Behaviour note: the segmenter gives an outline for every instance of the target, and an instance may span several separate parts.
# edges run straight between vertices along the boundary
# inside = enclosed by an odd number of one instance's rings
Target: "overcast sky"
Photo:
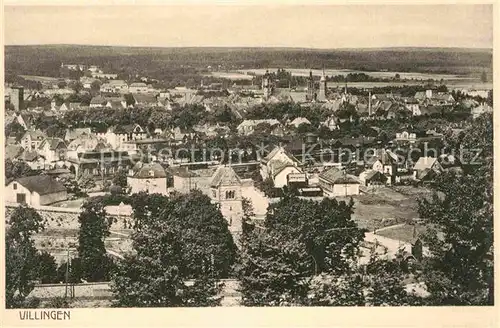
[[[492,5],[437,5],[389,6],[376,5],[284,6],[229,6],[178,5],[174,6],[89,6],[85,7],[53,6],[5,6],[5,41],[6,45],[39,44],[79,44],[177,47],[182,46],[271,46],[325,48],[403,47],[403,46],[492,48],[493,18]]]

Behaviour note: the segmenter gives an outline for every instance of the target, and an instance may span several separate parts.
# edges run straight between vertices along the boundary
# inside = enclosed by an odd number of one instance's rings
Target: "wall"
[[[242,231],[242,219],[243,215],[242,200],[225,200],[220,202],[220,211],[224,217],[228,222],[230,231],[235,232]]]
[[[79,229],[80,225],[78,221],[79,214],[81,213],[81,209],[77,208],[66,208],[51,206],[39,206],[33,205],[32,207],[36,210],[47,223],[46,228],[48,229],[52,228],[57,229]],[[123,229],[123,219],[130,220],[130,216],[126,215],[119,216],[112,213],[107,213],[112,217],[116,218],[116,222],[111,225],[110,230],[119,230]],[[7,218],[17,205],[6,201],[5,212]]]
[[[63,192],[54,193],[43,195],[38,195],[36,192],[34,196],[37,198],[38,202],[39,201],[38,205],[46,205],[65,200],[67,199],[67,192],[65,191],[61,191]]]
[[[278,160],[286,163],[295,164],[293,160],[288,157],[284,152],[285,151],[281,150],[276,153],[276,155],[270,160]],[[270,162],[272,161],[270,161],[266,164],[268,168],[268,172],[270,172]]]
[[[5,202],[13,203],[17,203],[17,193],[22,193],[26,194],[26,202],[28,205],[32,205],[32,195],[30,191],[18,183],[14,181],[13,181],[4,188],[4,196]],[[17,189],[16,191],[13,187],[15,183],[17,185]]]
[[[340,197],[344,196],[359,195],[359,184],[337,184],[333,185],[333,196],[340,196]]]
[[[136,193],[149,190],[149,193],[158,193],[166,195],[168,194],[167,189],[167,178],[151,178],[151,179],[127,177],[127,184],[132,188],[131,192]],[[146,182],[149,181],[149,183]]]
[[[321,188],[326,191],[328,192],[332,192],[333,191],[333,187],[332,184],[331,184],[325,180],[319,177],[318,178],[318,182]]]
[[[189,193],[189,178],[180,176],[174,175],[174,186],[173,186],[175,191],[183,193]]]
[[[76,300],[81,299],[91,299],[95,300],[104,299],[111,299],[112,295],[108,281],[98,283],[85,283],[70,285]],[[65,295],[66,288],[65,284],[38,284],[29,295],[31,297],[37,297],[44,301],[55,297],[64,297]],[[221,306],[233,306],[238,305],[241,295],[237,290],[239,285],[238,281],[233,279],[222,279],[221,281],[224,285],[221,294],[223,298],[221,302]],[[192,281],[186,281],[186,285],[192,284]]]
[[[274,186],[277,188],[282,188],[282,187],[287,185],[287,178],[288,174],[293,173],[302,173],[297,168],[293,167],[288,167],[284,169],[279,173],[279,174],[275,176],[274,181]]]
[[[195,177],[191,178],[191,189],[198,189],[203,193],[209,196],[211,196],[211,188],[212,176],[205,176],[201,177]]]

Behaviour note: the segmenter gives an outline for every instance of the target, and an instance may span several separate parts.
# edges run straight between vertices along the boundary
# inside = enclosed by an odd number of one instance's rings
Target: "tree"
[[[487,103],[489,106],[493,106],[493,90],[489,90],[488,92]]]
[[[108,274],[110,267],[110,261],[106,254],[106,250],[104,242],[105,238],[109,236],[109,227],[110,223],[106,217],[106,213],[102,204],[98,202],[88,201],[81,206],[83,210],[78,219],[80,226],[78,240],[78,252],[81,263],[82,271],[82,276],[89,281],[105,281],[109,278]]]
[[[57,269],[57,281],[60,282],[76,283],[80,283],[83,276],[82,267],[80,259],[77,257],[70,260],[69,267],[68,266],[68,262],[64,262],[60,264],[60,265]]]
[[[7,227],[5,241],[5,250],[6,256],[5,260],[6,276],[5,295],[7,308],[11,308],[22,307],[24,302],[29,294],[34,288],[33,281],[37,279],[38,272],[37,251],[33,240],[32,235],[43,230],[45,223],[41,216],[32,208],[24,206],[19,206],[11,213],[7,220]]]
[[[100,91],[101,83],[99,80],[96,80],[91,83],[91,88],[90,86],[91,91],[96,92]]]
[[[431,255],[424,263],[424,279],[430,293],[432,304],[449,305],[492,305],[494,292],[493,285],[493,129],[492,114],[480,117],[465,131],[461,146],[466,150],[481,149],[481,157],[471,164],[472,156],[461,157],[462,162],[468,166],[472,165],[473,170],[465,170],[464,174],[445,173],[439,177],[434,185],[435,193],[431,199],[421,199],[419,203],[420,216],[427,219],[432,228],[424,238]]]
[[[351,260],[357,256],[359,243],[364,239],[364,233],[351,218],[354,203],[339,202],[334,199],[324,198],[320,203],[310,200],[300,199],[291,195],[286,195],[279,202],[270,206],[264,223],[267,229],[280,231],[284,238],[291,238],[300,240],[306,245],[308,254],[314,259],[315,265],[313,269],[315,273],[328,272],[344,272]]]
[[[338,276],[334,276],[325,274],[320,274],[311,279],[305,305],[314,306],[365,306],[366,304],[364,293],[365,284],[361,274],[350,274]]]
[[[114,186],[117,186],[121,188],[123,190],[122,191],[126,189],[128,184],[127,183],[127,172],[123,169],[119,169],[114,175],[112,179],[112,182]]]
[[[443,84],[439,86],[438,87],[436,90],[438,92],[444,92],[444,93],[448,92],[448,89],[446,85],[444,84]]]
[[[77,183],[80,189],[86,192],[95,187],[96,185],[95,179],[93,175],[89,173],[85,173],[81,175],[78,180]]]
[[[482,83],[486,83],[488,80],[487,75],[485,71],[484,70],[481,74],[481,81]]]
[[[61,89],[62,89],[66,88],[67,84],[65,81],[59,81],[57,84],[58,88]]]
[[[274,185],[274,181],[269,177],[259,183],[258,186],[261,191],[268,197],[272,198],[281,196],[281,194],[280,189],[275,188]]]
[[[297,131],[300,134],[305,134],[310,132],[314,132],[316,129],[310,124],[306,123],[302,123],[298,126]]]
[[[404,252],[399,251],[395,258],[390,259],[385,256],[378,255],[373,251],[370,257],[370,260],[365,269],[366,276],[364,284],[366,305],[377,306],[397,306],[422,305],[423,301],[422,297],[414,293],[406,290],[405,281],[409,280],[410,276],[404,256]]]
[[[12,160],[6,158],[5,163],[5,176],[7,180],[17,179],[17,178],[36,175],[40,174],[40,170],[32,170],[31,168],[26,162],[18,160],[13,162]]]
[[[76,93],[74,94],[79,94],[80,92],[83,88],[83,84],[79,81],[74,81],[70,83],[70,85],[71,89]]]
[[[235,260],[236,254],[236,247],[229,232],[227,222],[222,216],[216,205],[212,204],[209,197],[198,191],[187,195],[174,195],[170,198],[157,194],[138,193],[131,196],[131,202],[134,212],[134,231],[132,235],[134,254],[117,263],[117,269],[112,279],[112,289],[117,299],[116,306],[135,307],[186,306],[212,306],[220,303],[218,295],[222,287],[218,282],[220,278],[227,277]],[[193,280],[192,286],[185,283],[189,280]]]
[[[242,201],[243,218],[242,219],[242,243],[245,243],[250,234],[253,229],[253,225],[251,222],[251,220],[254,216],[255,215],[251,201],[247,198],[243,198]]]
[[[279,202],[269,207],[264,226],[265,230],[259,229],[254,229],[242,248],[241,258],[242,262],[239,274],[243,304],[248,305],[287,305],[308,304],[307,298],[312,278],[322,273],[333,275],[351,274],[352,263],[357,258],[359,244],[364,238],[363,231],[359,229],[351,217],[353,203],[338,202],[331,199],[325,199],[320,202],[305,200],[286,194]]]
[[[17,139],[15,140],[20,140],[26,131],[25,131],[24,127],[20,124],[19,124],[17,120],[12,121],[12,122],[5,126],[5,136],[10,137],[14,137]]]
[[[283,239],[278,232],[262,232],[254,230],[250,233],[241,256],[241,268],[238,276],[242,298],[241,303],[246,306],[291,306],[301,304],[305,298],[308,290],[307,282],[311,272],[311,268],[314,264],[313,259],[307,254],[305,245],[296,239]]]
[[[37,274],[39,279],[41,283],[54,283],[58,282],[57,277],[58,279],[57,272],[57,265],[54,257],[48,252],[44,251],[44,252],[37,254],[37,258],[36,262],[38,262]]]

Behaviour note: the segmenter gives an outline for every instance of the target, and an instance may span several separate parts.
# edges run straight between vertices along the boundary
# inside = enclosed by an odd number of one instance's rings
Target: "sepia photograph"
[[[493,183],[493,4],[297,4],[269,3],[246,4],[214,2],[208,4],[40,5],[4,4],[4,149],[3,230],[4,238],[4,298],[6,311],[14,310],[17,321],[71,320],[72,310],[86,308],[309,307],[387,307],[494,306]]]

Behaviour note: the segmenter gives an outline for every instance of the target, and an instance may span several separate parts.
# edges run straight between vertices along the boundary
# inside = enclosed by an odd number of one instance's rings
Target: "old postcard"
[[[7,3],[4,7],[4,103],[4,163],[2,271],[5,326],[129,326],[184,325],[188,319],[195,326],[283,325],[380,326],[494,326],[493,166],[494,94],[493,40],[496,3],[408,4],[274,3],[191,3],[47,4]]]

